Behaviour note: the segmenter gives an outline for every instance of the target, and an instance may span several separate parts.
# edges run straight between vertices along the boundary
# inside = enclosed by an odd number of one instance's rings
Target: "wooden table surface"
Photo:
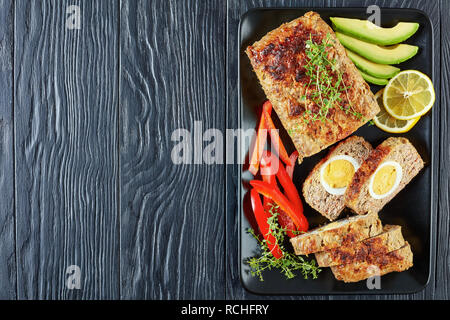
[[[381,296],[321,296],[261,297],[265,299],[450,299],[449,204],[450,120],[448,94],[450,87],[450,1],[377,1],[189,0],[83,0],[0,0],[0,199],[0,299],[260,299],[241,288],[238,271],[237,186],[235,165],[176,165],[171,161],[172,133],[177,127],[193,130],[195,121],[201,121],[203,128],[227,129],[237,127],[237,40],[239,18],[252,7],[365,7],[373,3],[385,7],[419,8],[429,14],[434,30],[434,82],[438,98],[433,112],[439,114],[440,122],[434,150],[436,161],[434,180],[437,188],[434,200],[439,215],[433,224],[433,240],[436,246],[430,283],[423,291],[409,295]],[[68,289],[66,269],[73,264],[80,268],[80,289]],[[70,4],[80,7],[80,29],[69,29],[66,24]]]

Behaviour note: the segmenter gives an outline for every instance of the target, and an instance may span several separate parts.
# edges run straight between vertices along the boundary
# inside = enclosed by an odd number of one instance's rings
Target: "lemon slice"
[[[415,70],[406,70],[399,73],[390,80],[384,89],[383,98],[383,103],[386,110],[393,117],[400,120],[410,120],[423,115],[431,109],[435,100],[435,94],[432,82],[425,74]]]
[[[391,133],[404,133],[410,130],[418,121],[421,118],[419,117],[409,120],[400,120],[393,117],[388,113],[384,107],[383,102],[383,91],[386,89],[381,89],[374,95],[377,101],[380,108],[380,112],[373,118],[375,125],[382,130]]]

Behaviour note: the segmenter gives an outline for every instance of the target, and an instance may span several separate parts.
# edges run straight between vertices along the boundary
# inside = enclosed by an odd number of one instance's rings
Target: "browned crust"
[[[381,276],[393,272],[401,272],[406,270],[413,266],[413,255],[410,246],[407,242],[402,248],[385,254],[377,255],[369,255],[366,261],[357,263],[353,263],[330,267],[336,279],[346,282],[357,282],[376,275]]]
[[[358,195],[361,190],[361,188],[370,178],[377,168],[383,161],[390,151],[390,148],[380,145],[370,153],[368,157],[365,161],[360,167],[358,171],[354,175],[352,181],[349,186],[346,192],[346,198],[348,202],[353,201]]]
[[[387,203],[394,197],[417,175],[424,165],[423,161],[417,151],[407,138],[399,137],[390,137],[374,149],[363,164],[355,174],[345,194],[345,202],[348,207],[358,214],[364,214],[369,210],[380,211],[386,203]],[[400,183],[396,190],[390,195],[382,199],[375,199],[371,197],[368,191],[368,187],[371,177],[374,173],[381,163],[390,160],[397,161],[403,169],[403,175]]]
[[[371,213],[364,216],[356,217],[352,217],[337,221],[329,225],[336,226],[329,229],[324,229],[324,227],[318,228],[306,233],[290,239],[296,255],[305,255],[322,251],[330,250],[338,247],[348,245],[376,235],[382,232],[382,226],[377,214],[375,213]]]
[[[402,235],[400,226],[386,226],[384,232],[374,237],[362,241],[349,246],[343,246],[327,251],[316,253],[315,256],[318,263],[319,267],[326,267],[361,262],[366,261],[370,261],[371,256],[381,256],[398,249],[402,247],[405,243]]]

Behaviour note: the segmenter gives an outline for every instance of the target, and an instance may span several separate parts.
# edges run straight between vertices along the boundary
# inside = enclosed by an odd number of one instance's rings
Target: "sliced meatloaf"
[[[393,272],[399,272],[404,271],[413,266],[413,254],[409,245],[407,241],[404,246],[397,250],[385,254],[377,255],[375,254],[369,255],[365,261],[330,267],[336,279],[346,282],[357,282],[373,276],[381,276]]]
[[[315,12],[308,12],[303,16],[287,23],[268,33],[261,39],[246,49],[247,55],[264,91],[299,153],[299,162],[305,157],[310,156],[347,137],[379,112],[379,107],[368,85],[364,80],[353,63],[348,57],[345,50],[328,24]],[[327,76],[332,80],[332,84],[338,86],[339,99],[325,99],[332,104],[324,108],[314,98],[319,90],[311,77],[313,73],[306,70],[311,58],[308,41],[318,45],[326,43],[327,61],[333,61],[333,67],[327,66]],[[327,118],[318,120],[318,116]]]
[[[370,210],[379,211],[413,179],[425,165],[419,154],[412,144],[406,138],[398,137],[390,137],[374,149],[370,154],[366,160],[357,171],[353,177],[352,181],[346,190],[345,197],[345,201],[346,205],[358,214],[364,214]],[[373,193],[371,194],[370,188],[371,178],[382,164],[388,161],[398,163],[402,172],[400,181],[390,194],[383,198],[374,198]]]
[[[345,245],[350,245],[355,242],[358,242],[367,238],[372,237],[382,232],[382,225],[377,213],[371,213],[361,216],[354,216],[336,221],[329,224],[300,235],[290,239],[296,255],[305,255],[322,251],[330,250]]]
[[[383,233],[354,244],[350,246],[342,246],[328,251],[320,252],[315,254],[316,260],[321,268],[366,261],[370,255],[384,255],[390,252],[398,249],[404,246],[405,242],[401,231],[401,227],[397,225],[385,225],[383,229]]]
[[[348,156],[354,159],[359,166],[355,168],[355,172],[361,164],[362,164],[372,150],[372,146],[361,137],[356,136],[352,136],[341,142],[331,149],[329,153],[315,166],[306,179],[302,189],[305,200],[310,206],[332,221],[336,219],[341,213],[345,207],[345,203],[344,194],[333,194],[327,191],[321,181],[322,166],[327,165],[327,161],[336,156]]]

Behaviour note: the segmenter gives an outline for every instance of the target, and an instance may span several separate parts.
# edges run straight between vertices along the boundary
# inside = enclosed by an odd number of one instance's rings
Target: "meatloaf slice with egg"
[[[366,261],[370,255],[384,255],[390,252],[398,249],[404,246],[405,242],[401,231],[401,227],[397,225],[385,225],[381,234],[375,236],[349,246],[342,246],[331,250],[320,252],[315,254],[316,260],[318,263],[319,267],[328,267]]]
[[[379,107],[368,85],[364,80],[353,63],[348,57],[345,50],[328,24],[315,12],[308,12],[303,16],[282,25],[276,29],[266,34],[262,39],[247,47],[246,52],[253,68],[266,95],[291,138],[299,154],[299,163],[305,157],[310,156],[347,137],[379,112]],[[316,74],[315,69],[311,72],[307,72],[306,67],[312,62],[309,41],[317,45],[326,44],[327,61],[333,61],[333,65],[326,66],[330,83],[322,84],[312,81],[311,74]],[[338,99],[322,96],[328,86],[337,84]],[[312,66],[318,70],[320,65]],[[321,100],[317,98],[320,94]]]
[[[322,251],[327,251],[342,246],[346,246],[380,234],[382,231],[382,225],[377,213],[371,213],[361,216],[354,216],[336,221],[302,234],[290,239],[296,255],[305,255]]]
[[[345,201],[346,205],[358,214],[364,214],[370,210],[379,211],[413,179],[420,171],[424,167],[424,163],[414,146],[410,143],[408,139],[401,137],[390,137],[383,142],[372,151],[366,160],[357,171],[353,177],[352,181],[345,191]]]
[[[310,173],[304,182],[302,191],[306,202],[313,208],[332,221],[336,219],[341,213],[345,207],[344,195],[346,187],[350,183],[355,172],[364,161],[372,150],[372,146],[361,137],[356,136],[352,136],[341,142],[331,149],[327,155],[318,163]]]
[[[406,270],[413,266],[413,254],[410,245],[405,241],[405,245],[399,249],[388,253],[379,255],[375,254],[372,254],[367,257],[365,261],[336,266],[332,266],[331,269],[336,279],[346,282],[357,282],[375,276],[381,276],[393,272],[401,272]]]

